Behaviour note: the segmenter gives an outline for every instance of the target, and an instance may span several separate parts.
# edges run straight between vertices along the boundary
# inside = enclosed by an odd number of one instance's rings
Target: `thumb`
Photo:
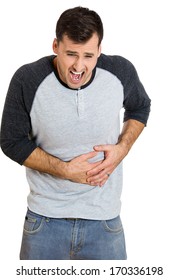
[[[97,145],[93,147],[94,150],[99,152],[100,151],[108,151],[109,147],[109,145]]]

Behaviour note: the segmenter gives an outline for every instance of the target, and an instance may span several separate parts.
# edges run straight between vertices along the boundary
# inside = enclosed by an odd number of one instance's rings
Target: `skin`
[[[101,53],[101,46],[98,47],[98,37],[96,33],[94,33],[90,40],[83,44],[75,43],[72,41],[65,35],[60,43],[57,42],[57,39],[54,39],[53,46],[53,51],[57,56],[55,60],[54,59],[54,64],[57,69],[60,79],[70,87],[70,88],[77,89],[88,82],[91,78],[92,72],[97,62],[97,60]],[[73,79],[73,72],[82,73],[82,77],[78,80]]]
[[[108,175],[111,174],[118,165],[125,157],[144,128],[144,124],[138,121],[130,119],[124,123],[121,134],[116,145],[99,145],[94,147],[94,150],[86,154],[79,156],[68,162],[65,162],[47,153],[39,147],[35,149],[25,161],[24,166],[64,179],[70,180],[74,182],[86,184],[93,186],[97,186],[101,187],[105,184],[109,177]],[[87,83],[90,79],[94,68],[101,53],[101,46],[98,46],[98,38],[95,32],[92,37],[85,44],[79,44],[72,41],[66,36],[64,36],[62,41],[58,42],[54,38],[53,45],[53,50],[56,55],[54,62],[54,65],[57,69],[60,79],[71,88],[76,89]],[[104,152],[105,157],[103,161],[99,161],[95,163],[88,163],[89,159],[95,157],[98,152]]]

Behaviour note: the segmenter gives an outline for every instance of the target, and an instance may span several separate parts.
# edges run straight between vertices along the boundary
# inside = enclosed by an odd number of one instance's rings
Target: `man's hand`
[[[102,145],[96,146],[95,145],[94,150],[100,152],[104,152],[104,159],[101,164],[100,164],[91,170],[87,172],[88,177],[87,182],[91,185],[97,185],[101,186],[105,184],[105,183],[108,179],[110,175],[122,160],[126,155],[127,154],[127,150],[119,144],[115,144],[117,145]]]
[[[101,159],[99,162],[91,163],[90,164],[89,160],[96,156],[99,152],[94,151],[81,155],[75,158],[68,162],[63,161],[58,158],[53,156],[49,154],[40,148],[38,146],[23,163],[26,167],[55,176],[62,179],[69,180],[79,183],[88,184],[87,179],[88,178],[87,173],[90,170],[97,167],[98,165],[102,163]]]
[[[101,186],[104,185],[110,175],[114,170],[117,166],[124,158],[128,153],[134,143],[144,128],[145,125],[137,120],[130,119],[124,123],[123,128],[118,140],[119,140],[117,144],[115,145],[102,145],[96,146],[95,145],[94,150],[98,152],[104,152],[104,161],[99,165],[92,170],[86,173],[89,177],[87,181],[92,185],[97,185]]]
[[[97,168],[102,162],[102,160],[94,163],[90,163],[89,160],[90,159],[96,156],[98,153],[94,151],[93,151],[86,154],[84,154],[75,158],[69,162],[66,163],[65,174],[65,179],[67,179],[77,183],[88,184],[89,184],[88,180],[87,180],[89,176],[88,177],[87,173],[89,170]]]

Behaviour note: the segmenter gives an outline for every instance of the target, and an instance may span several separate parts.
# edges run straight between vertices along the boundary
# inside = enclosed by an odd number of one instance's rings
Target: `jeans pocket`
[[[24,232],[29,233],[35,233],[40,231],[43,225],[45,218],[43,216],[37,215],[34,213],[33,214],[28,210],[25,218],[24,227]]]
[[[106,220],[102,221],[103,226],[105,230],[105,231],[113,233],[119,233],[123,231],[123,228],[120,217],[118,216],[115,218],[110,220]]]

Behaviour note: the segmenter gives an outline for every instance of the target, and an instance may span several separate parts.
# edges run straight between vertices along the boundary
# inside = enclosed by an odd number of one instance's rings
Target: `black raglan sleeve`
[[[22,66],[14,75],[10,83],[5,102],[2,118],[0,137],[0,142],[2,150],[8,157],[22,165],[25,160],[32,152],[36,147],[35,141],[32,141],[31,136],[30,138],[31,132],[31,124],[29,112],[25,103],[24,94],[24,88],[23,73],[24,69]]]
[[[140,81],[136,70],[134,66],[130,61],[123,57],[116,55],[111,56],[102,54],[101,55],[98,61],[98,66],[106,70],[111,72],[113,74],[119,79],[123,86],[124,97],[123,104],[124,110],[125,108],[124,115],[124,122],[130,119],[134,119],[140,121],[146,125],[149,115],[150,111],[151,101],[144,88],[144,87]]]
[[[123,103],[125,111],[124,114],[124,121],[126,121],[130,119],[134,119],[139,121],[145,124],[146,126],[149,115],[151,105],[151,101],[145,90],[145,89],[139,78],[136,70],[132,63],[126,60],[124,69],[125,75],[123,79],[124,91],[124,101]]]

